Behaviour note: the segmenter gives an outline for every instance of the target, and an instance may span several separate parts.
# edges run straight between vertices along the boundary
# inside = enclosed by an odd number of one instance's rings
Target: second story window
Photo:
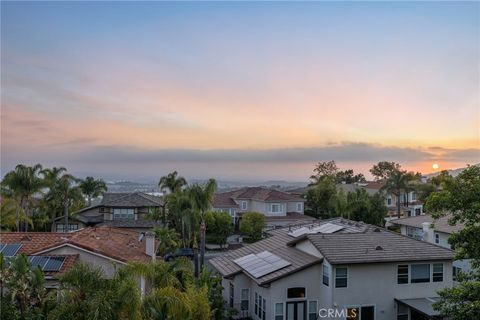
[[[435,243],[437,244],[441,243],[440,242],[439,234],[437,233],[435,233]]]
[[[287,291],[287,298],[290,299],[301,298],[305,298],[305,288],[303,287],[295,287],[293,288],[288,288]]]
[[[132,208],[114,208],[113,210],[113,214],[114,220],[123,219],[134,219],[134,209]]]
[[[433,266],[433,271],[432,278],[433,282],[443,282],[443,263],[434,263]]]
[[[389,205],[389,207],[392,203],[392,199],[390,197],[388,198],[387,199],[387,205]]]
[[[324,285],[329,286],[329,266],[324,264],[323,265],[323,281],[322,281]]]
[[[408,284],[409,270],[408,265],[398,265],[397,270],[397,283],[400,284]]]
[[[243,201],[242,200],[241,205],[242,210],[247,210],[247,201]]]
[[[347,284],[348,272],[346,267],[339,267],[335,268],[335,287],[338,288],[347,287]]]
[[[231,281],[229,287],[229,307],[232,308],[234,307],[234,285]]]
[[[417,283],[430,282],[430,264],[413,264],[415,265],[411,265],[411,283]]]

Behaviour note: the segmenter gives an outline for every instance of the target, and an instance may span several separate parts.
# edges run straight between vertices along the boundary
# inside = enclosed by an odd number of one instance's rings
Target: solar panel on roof
[[[49,259],[49,257],[45,256],[31,256],[30,258],[29,256],[29,261],[32,268],[40,267],[43,271],[44,266],[45,266]]]
[[[309,232],[310,230],[310,228],[306,227],[302,227],[288,233],[288,235],[295,237],[297,237],[305,234]]]
[[[10,256],[15,256],[18,251],[22,245],[23,244],[3,244],[0,249],[0,251],[5,257]]]
[[[59,271],[61,268],[65,260],[65,257],[49,257],[49,259],[45,265],[43,269],[43,271]]]
[[[264,251],[257,254],[250,254],[233,261],[237,264],[243,269],[252,275],[253,277],[258,278],[281,269],[290,265],[291,263],[275,255],[268,251]]]
[[[312,229],[309,233],[313,234],[318,233],[323,233],[327,234],[329,233],[333,233],[340,230],[344,228],[343,226],[338,225],[330,223],[326,223]]]

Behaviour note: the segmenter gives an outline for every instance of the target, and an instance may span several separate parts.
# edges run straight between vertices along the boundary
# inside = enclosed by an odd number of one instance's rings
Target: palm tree
[[[68,229],[69,209],[72,207],[78,206],[79,203],[83,203],[83,199],[80,188],[75,184],[79,181],[75,177],[69,174],[64,174],[53,184],[46,197],[46,201],[52,206],[63,210],[64,219],[65,227],[64,229],[66,233]]]
[[[203,185],[195,184],[188,190],[189,195],[191,198],[194,208],[198,214],[201,222],[200,227],[200,269],[204,266],[205,244],[205,233],[206,229],[205,218],[206,212],[210,209],[212,205],[213,199],[217,186],[215,179],[210,179],[207,183]]]
[[[179,247],[179,242],[178,235],[175,230],[164,227],[160,227],[153,230],[153,231],[159,241],[159,245],[157,249],[157,253],[163,256],[168,253],[174,253]]]
[[[96,180],[95,178],[91,177],[86,177],[84,180],[80,181],[79,186],[84,195],[86,195],[88,200],[88,205],[90,208],[92,198],[98,197],[108,190],[105,182],[101,179]]]
[[[35,193],[40,192],[45,185],[44,180],[38,175],[42,172],[42,167],[39,163],[31,167],[20,164],[16,166],[15,170],[7,173],[2,181],[2,194],[10,197],[16,199],[19,205],[28,216],[31,216],[32,212],[32,203],[31,198]],[[17,210],[17,217],[16,230],[20,231],[21,226],[20,219],[21,210]],[[28,224],[23,224],[26,230],[28,230]]]
[[[182,243],[184,247],[189,245],[193,237],[192,236],[193,230],[197,223],[197,221],[193,211],[193,205],[192,201],[187,192],[182,191],[178,191],[178,192],[167,195],[167,208],[170,215],[172,221],[174,225],[181,234],[182,239]]]
[[[101,267],[92,267],[83,263],[78,263],[67,271],[61,279],[61,286],[58,291],[58,303],[55,309],[49,313],[48,319],[141,319],[141,301],[140,294],[136,280],[133,275],[123,272],[117,272],[112,279],[105,278]]]
[[[62,167],[55,167],[51,168],[46,168],[41,171],[42,176],[43,174],[43,179],[47,187],[52,187],[59,178],[67,171],[66,168]]]
[[[0,224],[2,229],[10,230],[15,228],[18,222],[22,223],[26,223],[33,226],[32,219],[28,216],[20,205],[14,199],[10,198],[6,198],[2,200],[0,208]]]
[[[389,173],[388,177],[384,180],[384,184],[381,190],[392,194],[396,196],[397,204],[397,217],[400,218],[401,216],[401,202],[400,198],[403,190],[404,193],[410,188],[413,181],[417,180],[417,175],[412,172],[408,172],[403,170],[397,169]]]
[[[174,193],[181,190],[187,183],[186,179],[184,177],[178,176],[178,171],[173,171],[175,172],[170,173],[166,176],[161,177],[159,184],[158,184],[161,190],[168,190],[170,193]]]

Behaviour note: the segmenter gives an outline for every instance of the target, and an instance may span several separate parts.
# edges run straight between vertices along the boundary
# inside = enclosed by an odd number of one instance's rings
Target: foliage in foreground
[[[460,278],[457,286],[439,291],[440,300],[433,307],[451,320],[472,320],[477,319],[480,312],[480,210],[480,166],[470,166],[454,178],[445,180],[441,190],[431,193],[426,202],[426,208],[429,212],[433,212],[434,218],[451,213],[450,224],[462,223],[466,226],[460,231],[452,234],[448,242],[455,247],[456,259],[471,259],[472,273],[464,273]]]

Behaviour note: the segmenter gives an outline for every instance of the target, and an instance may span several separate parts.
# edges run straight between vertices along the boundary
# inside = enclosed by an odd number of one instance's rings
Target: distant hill
[[[458,175],[464,170],[467,168],[465,167],[461,167],[463,168],[451,169],[447,170],[451,176],[452,175],[454,177]],[[438,175],[442,171],[437,171],[439,172],[432,173],[425,175],[425,177],[430,178]],[[472,166],[479,166],[480,168],[480,163],[476,164]]]

